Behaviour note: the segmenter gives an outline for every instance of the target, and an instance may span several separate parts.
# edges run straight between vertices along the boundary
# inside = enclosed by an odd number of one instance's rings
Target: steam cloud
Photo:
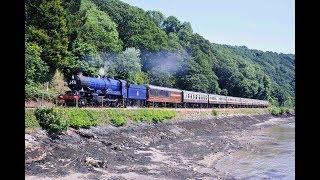
[[[177,52],[163,51],[158,52],[144,52],[140,55],[142,67],[142,70],[146,72],[153,72],[151,71],[160,72],[164,72],[170,74],[174,74],[178,72],[183,72],[186,70],[184,64],[190,57],[188,53],[184,52]],[[103,52],[96,55],[91,55],[83,56],[83,60],[88,63],[97,67],[98,67],[98,74],[102,76],[106,75],[109,76],[111,75],[113,70],[114,70],[116,57],[118,56],[118,54],[112,53],[107,53]]]

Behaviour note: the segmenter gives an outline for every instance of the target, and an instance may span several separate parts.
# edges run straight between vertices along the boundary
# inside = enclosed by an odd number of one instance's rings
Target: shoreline
[[[222,177],[227,178],[230,176],[221,172],[214,168],[214,163],[223,157],[235,151],[243,149],[254,149],[255,147],[250,142],[244,143],[234,137],[233,133],[240,134],[247,131],[252,132],[258,129],[264,128],[272,125],[271,120],[275,118],[267,113],[262,115],[237,115],[222,117],[207,118],[176,120],[157,124],[147,123],[140,123],[136,124],[130,123],[124,127],[116,127],[109,125],[94,127],[87,130],[83,129],[78,130],[70,129],[66,133],[55,138],[49,138],[43,130],[35,130],[34,132],[26,134],[26,170],[26,179],[31,179],[48,177],[65,178],[82,178],[86,177],[107,178],[111,177],[140,179],[145,178],[157,179],[196,178],[209,179]],[[282,119],[295,116],[288,116],[276,117]],[[42,152],[46,152],[45,157],[41,157],[44,153]]]

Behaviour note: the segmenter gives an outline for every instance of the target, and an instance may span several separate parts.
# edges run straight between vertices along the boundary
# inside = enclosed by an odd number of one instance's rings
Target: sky
[[[131,5],[139,7],[145,10],[157,10],[161,12],[167,17],[171,15],[176,16],[181,22],[186,21],[190,22],[195,33],[199,34],[213,43],[233,45],[242,46],[246,46],[251,49],[256,49],[266,51],[271,51],[281,53],[295,53],[295,4],[294,0],[121,0]]]

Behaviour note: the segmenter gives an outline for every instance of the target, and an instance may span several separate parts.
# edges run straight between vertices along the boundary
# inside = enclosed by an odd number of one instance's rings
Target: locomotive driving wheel
[[[79,106],[82,107],[86,106],[87,104],[87,100],[85,99],[79,99]]]

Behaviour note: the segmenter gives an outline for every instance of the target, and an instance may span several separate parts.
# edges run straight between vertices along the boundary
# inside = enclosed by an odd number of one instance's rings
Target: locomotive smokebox
[[[71,90],[80,90],[81,88],[81,83],[79,77],[80,76],[82,76],[82,73],[77,75],[72,75],[69,81],[68,85]]]

